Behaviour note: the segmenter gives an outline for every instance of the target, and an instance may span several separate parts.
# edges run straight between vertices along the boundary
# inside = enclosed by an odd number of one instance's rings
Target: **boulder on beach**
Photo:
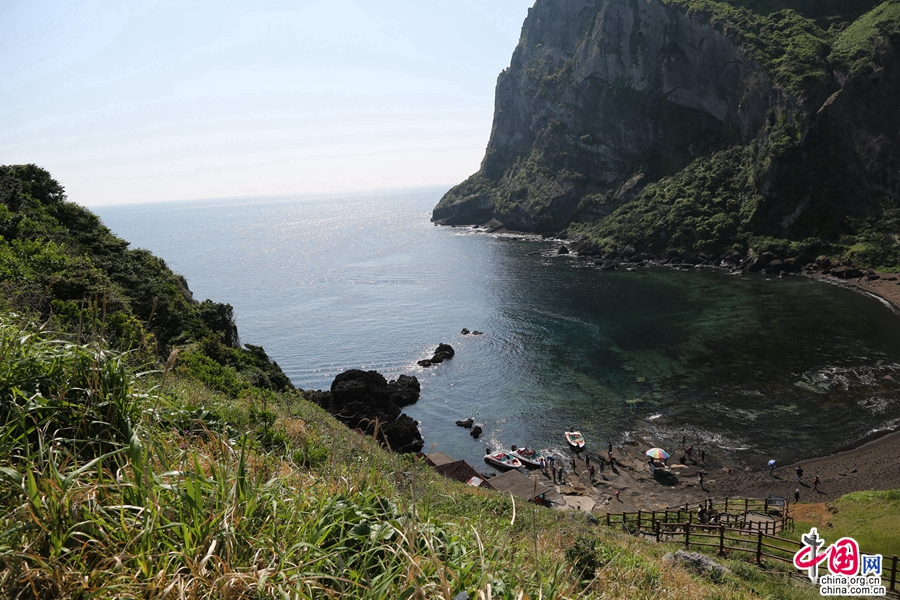
[[[844,279],[858,278],[863,276],[863,272],[858,269],[848,266],[840,266],[832,269],[830,274],[836,277]]]

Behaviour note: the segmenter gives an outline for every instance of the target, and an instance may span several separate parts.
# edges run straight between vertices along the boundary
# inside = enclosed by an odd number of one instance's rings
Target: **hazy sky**
[[[365,0],[206,2],[1,0],[0,5],[0,164],[35,163],[45,168],[67,189],[69,199],[86,206],[117,203],[456,183],[478,169],[490,132],[496,76],[508,65],[531,0]]]

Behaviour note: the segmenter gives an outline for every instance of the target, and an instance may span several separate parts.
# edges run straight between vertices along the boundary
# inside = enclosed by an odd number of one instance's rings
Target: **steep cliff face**
[[[883,195],[898,199],[898,126],[897,49],[890,36],[892,12],[885,32],[870,24],[846,29],[844,55],[839,56],[841,31],[833,25],[828,32],[792,10],[761,17],[747,9],[709,0],[538,0],[528,15],[510,65],[498,78],[493,129],[480,171],[448,192],[434,210],[433,220],[446,224],[480,224],[495,218],[512,230],[559,231],[574,222],[602,222],[647,193],[647,185],[676,177],[694,162],[740,155],[733,167],[745,173],[738,190],[719,191],[742,196],[735,210],[746,213],[738,219],[744,226],[779,235],[798,222],[798,233],[816,230],[800,216],[822,201],[829,205],[828,213],[865,212]],[[816,183],[824,197],[811,198],[809,184]],[[867,66],[853,71],[854,60]],[[823,164],[829,177],[820,178]]]

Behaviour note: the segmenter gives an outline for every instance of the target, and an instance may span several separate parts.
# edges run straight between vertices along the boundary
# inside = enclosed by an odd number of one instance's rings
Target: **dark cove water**
[[[552,246],[549,242],[507,239],[431,225],[430,212],[444,189],[427,188],[411,191],[269,199],[237,199],[103,207],[94,209],[107,226],[134,246],[149,249],[186,277],[195,296],[233,304],[243,341],[263,346],[299,387],[326,390],[335,374],[350,368],[377,369],[391,379],[404,372],[418,376],[423,387],[420,402],[405,411],[420,422],[427,450],[439,449],[482,468],[484,446],[532,445],[553,450],[563,449],[562,431],[571,426],[584,431],[591,451],[620,440],[630,430],[655,445],[674,450],[683,435],[710,454],[761,468],[770,457],[783,461],[824,454],[900,424],[900,319],[879,301],[840,288],[798,277],[736,276],[708,269],[685,272],[661,269],[606,273],[580,266],[578,259],[528,254]],[[439,341],[450,343],[458,352],[453,360],[425,370],[415,361],[429,357]],[[485,436],[476,442],[453,421],[470,416],[484,424]],[[460,335],[463,327],[484,332],[482,336]]]

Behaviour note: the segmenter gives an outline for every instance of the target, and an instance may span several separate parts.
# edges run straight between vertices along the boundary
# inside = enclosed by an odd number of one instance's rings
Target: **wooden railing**
[[[685,547],[707,547],[722,555],[737,553],[753,556],[758,565],[767,559],[793,564],[793,557],[801,547],[801,542],[777,536],[778,533],[793,530],[793,520],[788,515],[788,502],[781,498],[726,498],[715,498],[654,511],[607,513],[606,522],[608,526],[620,525],[629,532],[655,537],[657,542],[683,543]],[[889,595],[900,597],[900,572],[897,555],[883,558],[881,579]],[[699,523],[698,510],[702,506],[714,522]]]
[[[624,528],[633,533],[654,531],[657,523],[694,523],[732,526],[750,532],[757,531],[772,535],[792,528],[794,522],[788,515],[788,503],[782,499],[774,500],[767,498],[743,498],[739,499],[724,497],[726,498],[712,498],[692,504],[688,503],[675,507],[669,507],[662,510],[613,513],[607,513],[606,518],[608,526],[621,524]],[[706,511],[707,519],[706,523],[701,523],[698,511],[702,506]],[[767,517],[764,519],[752,519],[754,514]]]

